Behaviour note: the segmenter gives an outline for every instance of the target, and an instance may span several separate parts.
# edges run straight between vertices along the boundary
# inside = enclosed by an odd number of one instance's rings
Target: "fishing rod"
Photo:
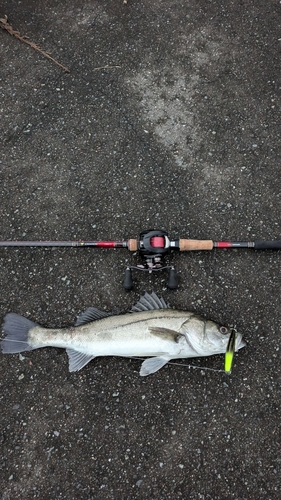
[[[138,252],[142,258],[142,262],[134,266],[127,266],[123,285],[126,290],[131,290],[133,287],[132,270],[145,271],[149,273],[164,270],[168,270],[169,274],[167,286],[171,289],[177,288],[178,284],[177,273],[173,265],[165,265],[164,258],[171,250],[186,251],[197,251],[219,249],[227,249],[234,248],[238,249],[245,248],[257,250],[281,250],[281,240],[277,241],[269,241],[257,240],[252,242],[240,241],[222,241],[183,239],[179,238],[173,239],[169,239],[167,231],[161,230],[150,230],[141,232],[138,239],[133,239],[114,241],[48,241],[0,241],[0,247],[77,247],[108,248],[125,248],[132,252]]]

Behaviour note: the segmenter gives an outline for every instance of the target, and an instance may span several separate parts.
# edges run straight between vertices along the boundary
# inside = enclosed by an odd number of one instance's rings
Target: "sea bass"
[[[215,323],[200,317],[191,312],[170,309],[162,298],[158,297],[155,293],[150,294],[146,293],[131,310],[130,313],[115,316],[91,307],[79,316],[74,327],[59,329],[52,329],[44,328],[26,318],[14,313],[9,313],[5,316],[3,327],[6,337],[1,343],[2,353],[18,353],[48,346],[65,348],[69,358],[69,372],[78,371],[93,359],[98,356],[147,357],[141,366],[140,375],[145,376],[154,373],[172,359],[197,357],[225,353],[230,334],[230,330]],[[245,346],[241,333],[236,333],[235,351]]]

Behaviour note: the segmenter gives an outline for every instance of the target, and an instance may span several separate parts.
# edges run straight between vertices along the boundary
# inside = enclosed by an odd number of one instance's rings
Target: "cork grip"
[[[128,249],[131,251],[137,251],[138,249],[138,240],[134,239],[129,239],[128,242]]]
[[[179,242],[179,247],[180,251],[204,250],[212,250],[213,248],[213,241],[211,240],[198,240],[180,239]]]

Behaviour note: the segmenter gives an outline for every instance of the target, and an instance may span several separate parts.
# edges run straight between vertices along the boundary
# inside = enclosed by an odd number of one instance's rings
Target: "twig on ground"
[[[36,50],[62,68],[64,71],[69,72],[69,69],[61,64],[55,59],[48,54],[48,53],[44,51],[36,44],[30,41],[29,41],[27,36],[21,36],[19,32],[14,30],[10,24],[9,24],[7,16],[4,17],[6,18],[0,18],[0,26],[1,28],[7,30],[10,35],[14,36],[21,41],[27,44],[31,47]]]
[[[108,65],[104,65],[106,66],[98,67],[93,68],[93,70],[111,69],[116,68],[121,68],[121,66],[117,65],[112,66]]]

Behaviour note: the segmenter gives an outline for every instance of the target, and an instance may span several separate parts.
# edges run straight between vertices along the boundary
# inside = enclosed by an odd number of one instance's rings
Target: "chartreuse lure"
[[[226,351],[225,356],[224,369],[227,374],[231,373],[234,357],[236,338],[236,330],[232,328],[228,342]]]

